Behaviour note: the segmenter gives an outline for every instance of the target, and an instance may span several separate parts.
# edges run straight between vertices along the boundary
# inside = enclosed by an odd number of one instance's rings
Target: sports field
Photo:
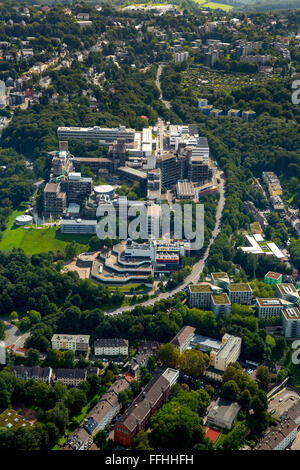
[[[57,252],[57,250],[64,252],[67,243],[74,240],[78,245],[78,253],[83,252],[88,250],[89,235],[83,235],[61,234],[60,229],[56,227],[41,228],[36,228],[34,225],[27,229],[22,226],[15,226],[15,218],[19,215],[24,213],[24,210],[15,210],[9,218],[6,230],[2,234],[2,238],[0,242],[0,251],[6,252],[10,251],[14,248],[22,248],[25,253],[29,255],[50,251]]]
[[[209,427],[206,431],[205,436],[207,437],[215,443],[217,440],[220,434],[220,430],[213,428]]]

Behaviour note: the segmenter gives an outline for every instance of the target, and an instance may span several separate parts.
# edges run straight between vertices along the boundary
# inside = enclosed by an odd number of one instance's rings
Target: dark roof
[[[155,406],[162,396],[163,393],[167,391],[170,385],[169,381],[162,375],[158,376],[160,377],[156,377],[151,380],[144,389],[133,402],[130,407],[126,410],[122,417],[117,421],[116,425],[121,424],[125,427],[132,432],[140,422],[141,424],[147,416],[151,411],[151,408]]]
[[[179,347],[183,344],[184,344],[188,337],[194,333],[196,329],[190,326],[184,326],[177,334],[172,340],[171,343],[174,344],[175,347]]]
[[[61,369],[56,369],[55,374],[57,379],[70,378],[79,379],[83,379],[83,381],[86,377],[87,373],[86,369],[78,369],[80,368],[71,369],[59,368]]]
[[[28,367],[21,365],[17,365],[12,367],[11,372],[15,373],[18,376],[25,376],[29,379],[35,377],[43,378],[47,377],[48,378],[50,374],[52,368],[48,367],[41,368],[40,366]]]
[[[119,338],[103,338],[95,340],[94,345],[94,347],[128,347],[128,341],[127,339]]]

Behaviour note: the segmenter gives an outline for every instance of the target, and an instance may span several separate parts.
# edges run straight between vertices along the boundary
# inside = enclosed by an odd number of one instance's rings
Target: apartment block
[[[111,339],[97,339],[94,343],[94,347],[95,355],[102,355],[115,356],[120,355],[127,356],[128,354],[128,341],[127,339],[119,338],[113,338]]]
[[[78,335],[58,334],[54,334],[51,340],[52,345],[52,349],[59,350],[72,350],[75,352],[87,352],[89,347],[89,341],[90,335]]]
[[[300,298],[298,293],[294,285],[290,283],[280,283],[282,284],[277,284],[276,287],[275,293],[278,297],[287,301],[293,302],[296,304],[300,304]]]
[[[294,306],[293,303],[284,300],[279,298],[256,298],[256,304],[258,311],[258,315],[259,319],[263,318],[267,319],[271,319],[276,317],[281,316],[281,309],[284,308],[289,308]]]
[[[234,283],[229,285],[229,297],[231,304],[236,303],[241,304],[250,305],[252,300],[252,289],[248,283]]]
[[[159,376],[154,378],[148,383],[144,389],[133,402],[123,415],[117,422],[114,429],[114,441],[118,444],[122,445],[126,447],[130,447],[138,432],[146,429],[151,417],[166,401],[169,393],[170,387],[177,381],[179,374],[178,370],[171,369],[167,369]]]
[[[45,384],[50,384],[52,377],[52,368],[50,367],[39,367],[41,366],[28,367],[21,365],[17,365],[12,367],[11,372],[14,373],[17,378],[25,380],[29,380],[32,379],[36,381],[38,380],[42,380]]]
[[[282,324],[284,332],[286,338],[300,338],[300,311],[298,307],[292,307],[284,309],[281,310],[281,314]]]
[[[210,308],[214,313],[217,319],[225,314],[229,314],[231,309],[231,303],[229,298],[227,294],[226,293],[223,293],[219,294],[215,294],[211,295],[211,304]]]
[[[297,433],[297,425],[293,419],[287,419],[280,423],[272,430],[265,436],[259,442],[253,450],[284,450],[295,440]]]
[[[81,369],[77,368],[73,369],[68,369],[60,368],[62,369],[57,369],[55,372],[55,380],[58,381],[62,381],[64,385],[73,387],[77,387],[81,382],[86,380],[87,374],[87,370],[85,369]]]
[[[196,307],[199,308],[210,308],[211,302],[211,295],[213,291],[211,285],[207,283],[200,283],[202,284],[193,285],[189,285],[188,288],[188,303],[190,308]]]

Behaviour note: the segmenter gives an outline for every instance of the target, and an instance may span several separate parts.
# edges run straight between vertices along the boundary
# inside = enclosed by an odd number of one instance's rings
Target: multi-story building
[[[188,150],[187,153],[188,163],[189,161],[188,168],[188,178],[193,182],[202,184],[207,182],[211,180],[212,176],[212,170],[209,166],[209,164],[205,162],[202,155],[192,155],[196,152],[192,150]]]
[[[246,110],[248,111],[242,111],[242,118],[249,120],[257,118],[256,117],[256,112],[251,110]]]
[[[275,293],[279,298],[292,302],[296,304],[300,304],[300,298],[298,293],[294,285],[290,283],[282,283],[276,285]]]
[[[68,386],[77,387],[81,382],[86,380],[87,374],[87,370],[85,369],[81,369],[77,368],[73,369],[68,369],[60,368],[55,371],[55,380],[58,381],[62,381],[64,385]]]
[[[196,329],[190,326],[184,326],[176,335],[172,340],[171,343],[178,349],[179,349],[180,353],[184,352],[189,346],[190,342],[193,340],[194,334]]]
[[[108,145],[112,144],[115,140],[122,139],[126,142],[134,142],[135,132],[133,129],[127,129],[123,126],[119,126],[118,128],[103,128],[96,126],[90,128],[70,127],[59,127],[57,130],[57,135],[59,139],[75,139],[96,140],[100,141],[100,143],[104,145]]]
[[[269,271],[264,277],[264,282],[273,286],[274,285],[283,283],[282,282],[282,274],[280,273],[273,272]]]
[[[183,179],[187,176],[186,165],[186,158],[183,156],[178,156],[173,153],[163,153],[158,160],[158,164],[161,170],[161,176],[162,186],[167,189],[168,189],[177,184],[177,181]]]
[[[97,339],[94,343],[94,347],[95,355],[110,355],[114,356],[119,355],[127,356],[128,354],[128,339],[118,338],[106,339],[102,338],[104,339]]]
[[[84,219],[69,220],[65,219],[67,220],[62,220],[60,224],[60,229],[61,233],[78,234],[96,234],[97,224],[97,220],[82,220]]]
[[[118,399],[119,392],[126,390],[130,385],[130,381],[127,380],[126,376],[120,375],[116,380],[89,413],[84,420],[83,424],[78,428],[75,431],[67,440],[63,445],[62,450],[86,450],[93,444],[93,435],[100,430],[104,429],[119,412],[121,408],[121,404]]]
[[[230,117],[240,117],[241,113],[241,111],[237,109],[230,109],[227,114],[229,118]]]
[[[211,302],[211,295],[213,291],[211,285],[208,283],[200,283],[202,284],[193,285],[189,285],[188,288],[188,303],[190,308],[196,307],[199,308],[210,308]]]
[[[156,169],[149,170],[147,176],[147,198],[148,200],[152,200],[155,202],[160,202],[161,190],[161,170],[158,168],[154,168]]]
[[[5,343],[4,341],[0,341],[0,364],[2,364],[2,365],[6,364],[6,350]]]
[[[59,350],[72,350],[75,352],[87,352],[89,347],[89,341],[90,335],[80,335],[58,334],[53,334],[51,341],[52,345],[52,349]]]
[[[259,319],[263,318],[266,319],[270,319],[281,316],[281,308],[289,308],[294,306],[294,304],[283,299],[277,298],[256,298],[256,304],[258,311],[258,315]]]
[[[270,196],[281,196],[282,194],[282,190],[280,182],[278,178],[275,173],[271,172],[263,172],[262,175],[263,180],[267,187]]]
[[[21,365],[17,365],[12,367],[11,372],[15,374],[17,378],[25,380],[29,380],[32,379],[36,381],[38,380],[42,380],[45,384],[50,384],[52,377],[52,368],[50,367],[39,367],[41,366],[28,367]]]
[[[211,295],[211,304],[210,308],[214,313],[217,319],[225,314],[229,314],[231,309],[231,303],[229,298],[227,294],[225,293],[221,293],[219,294],[215,294]]]
[[[189,55],[189,52],[188,51],[185,51],[181,52],[175,53],[175,63],[179,63],[184,61],[188,59]]]
[[[67,200],[66,193],[61,191],[61,183],[47,183],[44,189],[43,200],[43,215],[50,215],[57,216],[63,214],[66,210],[67,204]]]
[[[229,285],[229,297],[231,304],[236,303],[241,304],[250,305],[252,300],[252,289],[248,283],[234,283]]]
[[[68,177],[64,180],[61,181],[61,190],[67,194],[68,203],[82,203],[82,201],[90,195],[93,189],[93,182],[92,178],[82,177],[80,173],[72,172],[74,173],[69,173]]]
[[[166,401],[169,393],[170,387],[177,381],[179,374],[178,370],[166,369],[164,373],[157,377],[155,377],[148,383],[144,389],[133,402],[120,419],[116,422],[114,429],[114,441],[117,443],[126,447],[130,447],[138,432],[145,430],[151,417]]]
[[[295,440],[297,433],[297,425],[293,419],[287,419],[278,424],[278,425],[259,441],[254,450],[284,450]]]
[[[221,348],[217,351],[211,351],[210,356],[210,366],[220,371],[224,372],[228,365],[237,361],[240,355],[241,349],[242,339],[238,337],[226,334],[222,338],[222,344]]]
[[[300,311],[298,307],[292,307],[284,309],[281,310],[281,314],[282,324],[284,332],[286,338],[300,338]]]

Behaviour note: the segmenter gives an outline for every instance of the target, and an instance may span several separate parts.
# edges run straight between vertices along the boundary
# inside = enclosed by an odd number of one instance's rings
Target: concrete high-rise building
[[[66,209],[67,203],[66,193],[61,191],[61,183],[47,183],[44,190],[43,201],[43,214],[48,216],[50,214],[54,216],[60,215],[64,213]]]

